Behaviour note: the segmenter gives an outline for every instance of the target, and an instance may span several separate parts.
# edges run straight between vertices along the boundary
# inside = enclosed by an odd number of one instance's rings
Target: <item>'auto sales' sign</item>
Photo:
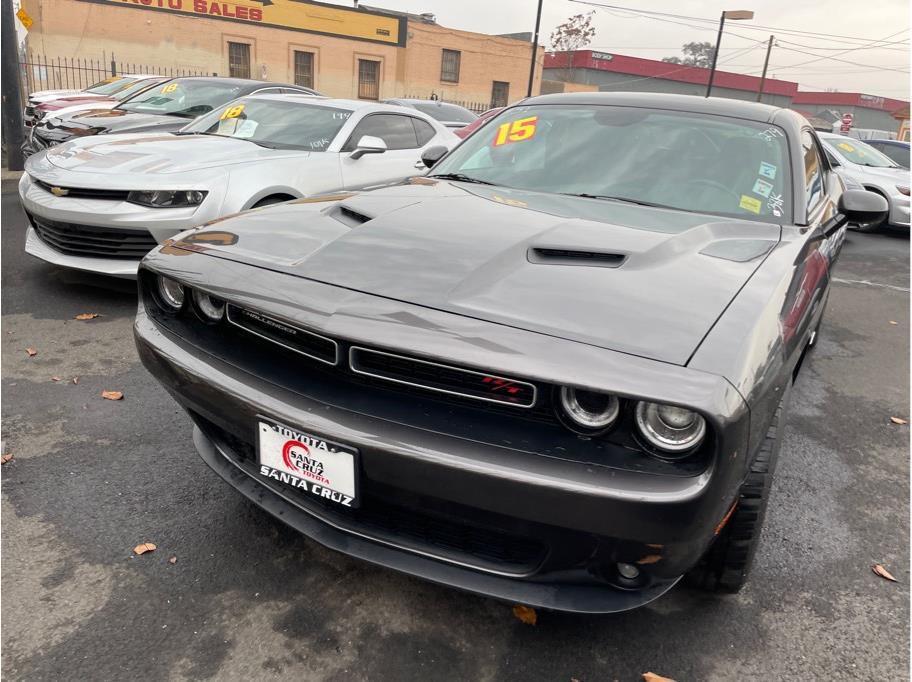
[[[372,10],[346,8],[302,0],[79,0],[85,2],[162,12],[200,16],[216,19],[248,23],[375,42],[404,46],[406,39],[405,16],[395,16]]]

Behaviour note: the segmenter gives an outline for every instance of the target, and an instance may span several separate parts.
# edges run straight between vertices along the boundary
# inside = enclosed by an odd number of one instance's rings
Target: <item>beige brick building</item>
[[[112,56],[120,63],[304,84],[332,96],[368,99],[409,96],[427,97],[434,94],[443,99],[501,105],[526,96],[532,45],[529,41],[451,29],[438,25],[431,15],[409,15],[372,8],[344,6],[297,0],[25,0],[21,3],[34,22],[27,37],[27,50],[52,58],[110,60]],[[539,49],[533,93],[539,91],[544,50]]]

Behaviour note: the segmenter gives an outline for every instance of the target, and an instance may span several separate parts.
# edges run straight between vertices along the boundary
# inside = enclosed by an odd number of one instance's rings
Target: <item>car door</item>
[[[357,189],[396,182],[419,172],[417,165],[420,161],[421,146],[412,116],[395,113],[376,113],[366,115],[356,126],[341,150],[340,157],[343,181],[345,189]],[[358,141],[364,136],[370,136],[382,139],[387,146],[387,150],[381,153],[370,153],[353,160],[350,153],[356,149]]]

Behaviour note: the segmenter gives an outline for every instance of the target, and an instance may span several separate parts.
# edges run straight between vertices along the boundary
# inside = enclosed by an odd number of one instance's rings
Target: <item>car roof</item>
[[[633,92],[589,92],[585,93],[558,93],[527,98],[516,104],[521,106],[545,104],[582,105],[607,105],[655,108],[726,116],[764,122],[768,122],[777,114],[781,114],[790,110],[770,105],[719,97],[704,97],[691,95]]]
[[[365,110],[369,113],[374,111],[404,113],[401,107],[395,104],[390,104],[379,102],[339,98],[332,98],[319,95],[309,95],[305,93],[261,93],[250,96],[251,99],[275,100],[280,101],[291,101],[296,103],[335,107],[352,111]],[[407,115],[416,115],[426,118],[430,118],[418,110],[408,110]]]
[[[878,138],[874,138],[869,140],[866,140],[866,142],[876,142],[888,145],[900,147],[904,147],[908,148],[910,145],[909,141],[898,140]]]

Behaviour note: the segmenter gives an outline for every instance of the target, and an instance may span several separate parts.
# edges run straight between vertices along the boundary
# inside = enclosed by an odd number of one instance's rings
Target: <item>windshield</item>
[[[439,121],[465,122],[470,123],[478,117],[470,111],[459,106],[445,103],[429,102],[411,102],[412,106],[416,109],[426,114]]]
[[[147,88],[151,87],[158,82],[162,82],[152,79],[141,79],[143,80],[138,80],[118,91],[111,96],[118,101],[123,101],[131,97],[135,94],[142,91]]]
[[[86,89],[86,92],[101,95],[109,95],[119,91],[134,82],[135,79],[125,77],[117,76],[106,79],[95,84]]]
[[[349,110],[300,102],[250,98],[237,100],[203,117],[182,129],[181,134],[206,134],[250,140],[267,147],[298,149],[318,152],[325,151],[353,112]]]
[[[116,107],[129,112],[175,116],[189,118],[194,118],[207,113],[231,100],[236,99],[242,87],[239,83],[231,83],[182,79],[177,79],[165,83],[160,86],[142,92]]]
[[[856,164],[873,167],[898,167],[897,163],[882,153],[867,144],[855,139],[846,139],[830,138],[825,140],[843,159]]]
[[[579,195],[778,223],[791,220],[791,200],[785,133],[777,127],[734,118],[640,108],[588,105],[531,105],[507,109],[466,140],[432,170],[432,175],[459,175],[474,180],[518,189]]]

